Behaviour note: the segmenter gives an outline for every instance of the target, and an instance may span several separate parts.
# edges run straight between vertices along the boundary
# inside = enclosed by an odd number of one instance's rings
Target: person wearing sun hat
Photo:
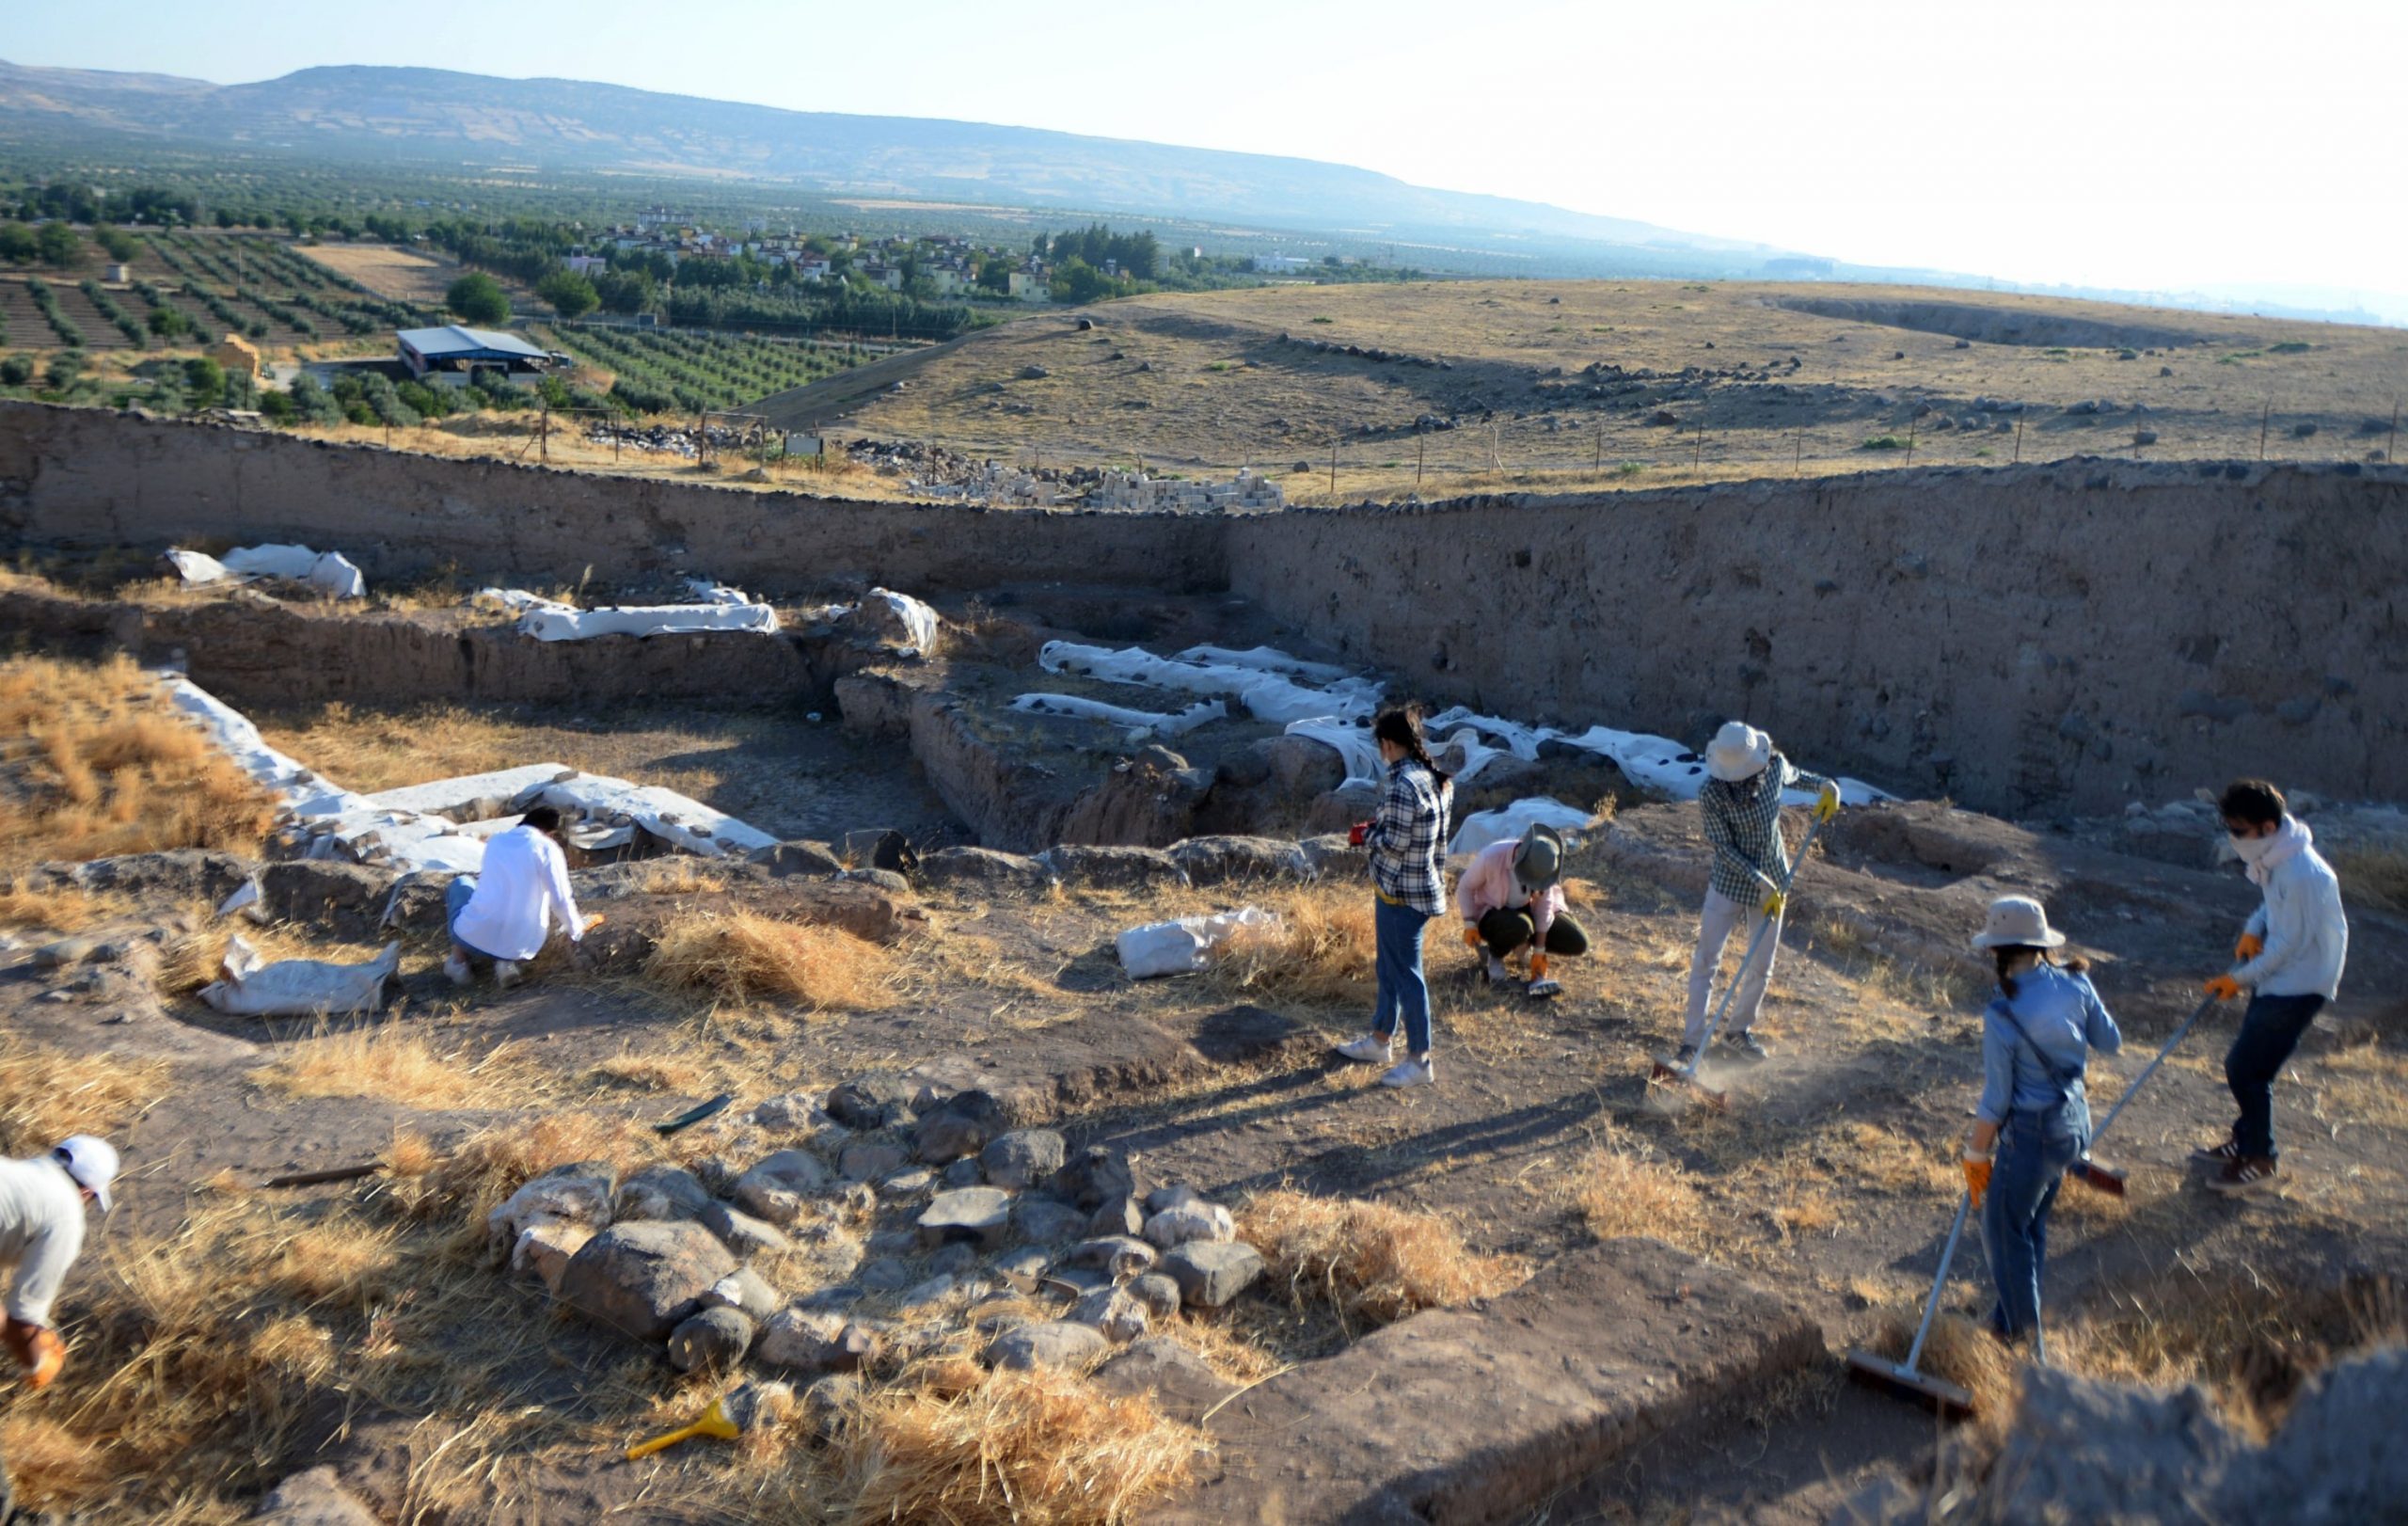
[[[1703,1041],[1713,978],[1730,935],[1744,924],[1757,952],[1736,978],[1741,984],[1722,1038],[1749,1058],[1764,1058],[1767,1051],[1752,1030],[1773,966],[1785,903],[1782,888],[1790,866],[1778,820],[1785,790],[1810,788],[1819,795],[1813,811],[1818,820],[1830,820],[1840,809],[1839,787],[1831,779],[1795,767],[1775,749],[1769,735],[1734,720],[1721,727],[1704,752],[1708,779],[1698,795],[1704,835],[1714,853],[1690,975],[1683,1041],[1675,1063],[1687,1065]],[[1756,932],[1768,919],[1775,924],[1771,936],[1756,939]]]
[[[1529,988],[1532,994],[1553,994],[1546,965],[1549,957],[1578,957],[1589,949],[1586,931],[1565,913],[1565,898],[1560,880],[1565,845],[1559,832],[1533,822],[1519,839],[1503,839],[1481,850],[1459,877],[1454,896],[1467,947],[1484,947],[1485,971],[1492,983],[1506,984],[1515,978],[1505,962],[1517,948],[1530,948]]]
[[[68,1137],[43,1156],[0,1161],[0,1266],[13,1271],[0,1339],[34,1388],[45,1387],[64,1365],[65,1346],[54,1328],[53,1305],[66,1275],[81,1252],[86,1230],[85,1203],[95,1203],[104,1215],[113,1207],[112,1185],[119,1166],[118,1152],[106,1141],[87,1134]]]
[[[2056,955],[2066,938],[2049,925],[2043,906],[2027,897],[2004,897],[1992,901],[1973,946],[1993,956],[1999,991],[1985,1011],[1983,1029],[1984,1085],[1962,1156],[1967,1188],[1982,1216],[1983,1238],[1998,1296],[1988,1326],[2002,1341],[2016,1343],[2037,1331],[2049,1218],[2066,1170],[2087,1148],[2092,1128],[2083,1080],[2089,1050],[2112,1055],[2121,1048],[2121,1034],[2088,978],[2086,961]]]

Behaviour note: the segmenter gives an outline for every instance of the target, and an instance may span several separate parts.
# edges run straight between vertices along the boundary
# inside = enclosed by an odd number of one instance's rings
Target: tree
[[[83,356],[81,350],[70,349],[58,354],[50,360],[45,370],[45,380],[50,388],[56,390],[64,390],[72,385],[80,375],[83,368]]]
[[[506,323],[512,314],[508,295],[492,278],[480,272],[470,272],[454,280],[446,291],[445,306],[452,312],[468,323],[494,325]]]
[[[113,261],[129,262],[135,258],[140,248],[139,241],[120,229],[104,225],[94,229],[92,235],[93,242],[100,246]]]
[[[216,361],[205,356],[192,358],[184,362],[183,368],[186,389],[193,407],[197,409],[217,406],[224,399],[226,380],[225,373]]]
[[[180,310],[169,307],[159,307],[150,310],[147,320],[148,327],[152,334],[165,338],[175,338],[187,333],[191,327],[189,322]]]
[[[0,225],[0,260],[18,264],[28,263],[36,260],[40,247],[36,232],[31,226],[22,221],[10,221]]]
[[[641,271],[624,272],[615,269],[605,273],[593,286],[602,308],[615,313],[630,314],[646,310],[656,301],[656,288],[651,277]]]
[[[37,251],[41,263],[52,267],[66,268],[80,262],[82,245],[71,229],[64,222],[55,220],[41,224],[36,232]]]
[[[582,274],[562,269],[547,276],[537,285],[536,292],[562,319],[574,319],[594,309],[600,300],[594,284]]]
[[[1010,262],[1000,257],[993,257],[982,263],[978,270],[977,283],[981,288],[1001,294],[1008,294],[1010,278],[1014,267]]]

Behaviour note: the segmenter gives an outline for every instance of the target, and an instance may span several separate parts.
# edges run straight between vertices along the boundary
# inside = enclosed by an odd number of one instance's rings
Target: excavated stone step
[[[1220,1473],[1151,1518],[1198,1526],[1224,1521],[1345,1522],[1350,1526],[1454,1526],[1523,1519],[1548,1496],[1668,1430],[1711,1420],[1772,1379],[1828,1359],[1819,1326],[1794,1307],[1738,1278],[1650,1239],[1622,1239],[1571,1253],[1483,1310],[1428,1311],[1371,1334],[1337,1355],[1284,1373],[1221,1408],[1211,1420]]]

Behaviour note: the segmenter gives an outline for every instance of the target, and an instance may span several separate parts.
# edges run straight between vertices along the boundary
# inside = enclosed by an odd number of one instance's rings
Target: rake
[[[1920,1371],[1919,1363],[1926,1344],[1946,1280],[1972,1203],[1970,1190],[1960,1200],[1916,1334],[1904,1363],[1858,1348],[1849,1350],[1846,1359],[1851,1377],[1906,1399],[1933,1407],[1944,1420],[1972,1415],[1975,1402],[1970,1391],[1944,1379]]]
[[[2092,1147],[2111,1128],[2122,1111],[2197,1022],[2218,1004],[2219,998],[2210,995],[2199,1004],[2127,1089],[2102,1122],[2094,1130],[2090,1143]],[[2126,1172],[2095,1163],[2086,1152],[2067,1168],[2067,1178],[2106,1194],[2121,1197],[2127,1194]]]
[[[1653,1061],[1648,1085],[1681,1085],[1718,1111],[1728,1109],[1728,1094],[1704,1086],[1696,1079],[1697,1072],[1731,1007],[1762,942],[1768,935],[1778,938],[1778,919],[1766,916],[1750,938],[1738,970],[1726,987],[1687,1065],[1679,1067],[1658,1057]],[[1784,903],[1823,822],[1814,819],[1779,887]]]

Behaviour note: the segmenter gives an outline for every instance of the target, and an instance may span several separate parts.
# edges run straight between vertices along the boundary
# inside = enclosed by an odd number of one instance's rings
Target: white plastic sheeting
[[[1261,646],[1240,650],[1206,644],[1190,647],[1177,654],[1177,660],[1191,663],[1249,668],[1323,685],[1334,684],[1352,676],[1354,669],[1302,660],[1275,648]]]
[[[1192,916],[1133,928],[1117,935],[1116,949],[1126,973],[1134,980],[1189,973],[1203,968],[1211,949],[1225,942],[1242,929],[1276,927],[1276,914],[1252,906],[1207,916]]]
[[[610,777],[578,773],[546,785],[519,803],[521,809],[544,803],[609,825],[635,825],[674,849],[708,857],[741,856],[777,845],[773,836],[677,792],[658,787],[639,785]]]
[[[268,962],[240,935],[230,938],[222,962],[222,977],[198,993],[214,1010],[234,1015],[271,1016],[324,1016],[373,1011],[381,1005],[385,987],[398,970],[401,944],[389,943],[374,960],[357,964],[299,959]]]
[[[656,636],[669,634],[725,632],[776,633],[780,628],[775,609],[764,604],[699,604],[605,608],[582,611],[550,608],[531,609],[519,619],[519,631],[545,642],[581,640],[609,635]]]
[[[305,583],[337,598],[357,598],[365,596],[365,580],[358,567],[338,552],[319,552],[301,545],[270,544],[230,550],[222,560],[196,551],[170,549],[164,555],[186,583],[206,584],[226,581],[247,582],[268,577]]]
[[[892,633],[899,632],[904,639],[897,644],[928,655],[934,652],[940,620],[934,609],[919,599],[880,587],[873,587],[863,598],[859,611],[866,621]]]
[[[348,857],[362,862],[388,862],[403,869],[473,870],[482,864],[483,842],[462,835],[454,824],[440,818],[388,808],[329,782],[268,745],[247,718],[180,676],[167,676],[170,703],[198,723],[246,773],[278,797],[293,824],[310,838],[309,857]]]
[[[1226,704],[1220,700],[1201,701],[1177,713],[1153,712],[1115,706],[1079,696],[1046,692],[1031,692],[1017,696],[1011,706],[1017,711],[1096,720],[1164,736],[1180,736],[1200,726],[1228,718]]]
[[[401,871],[474,872],[482,866],[486,837],[499,830],[492,819],[515,816],[541,802],[588,818],[579,846],[597,850],[633,839],[617,835],[618,829],[642,829],[674,850],[707,857],[742,856],[776,843],[771,835],[677,792],[545,763],[363,795],[341,788],[267,745],[248,719],[180,676],[167,676],[168,693],[178,709],[195,719],[249,776],[271,790],[284,804],[291,827],[309,838],[308,855],[388,866]],[[471,826],[450,818],[452,814],[481,818]]]
[[[1339,753],[1346,768],[1345,785],[1378,787],[1386,777],[1386,769],[1367,721],[1317,718],[1289,723],[1286,733],[1323,742]],[[1465,726],[1443,738],[1432,729],[1426,742],[1434,756],[1451,747],[1462,751],[1462,766],[1450,773],[1456,784],[1469,784],[1497,758],[1515,755],[1508,750],[1488,745],[1475,729]]]
[[[1049,673],[1066,672],[1108,681],[1167,689],[1207,696],[1234,695],[1255,718],[1282,724],[1326,717],[1344,719],[1373,713],[1384,688],[1379,682],[1357,677],[1342,677],[1322,688],[1308,688],[1279,675],[1250,666],[1161,658],[1137,647],[1119,650],[1055,640],[1039,648],[1038,662]]]
[[[1544,729],[1539,736],[1608,756],[1634,782],[1670,797],[1694,800],[1709,777],[1702,755],[1661,737],[1619,731],[1599,725],[1575,735]],[[1835,778],[1844,803],[1854,806],[1894,798],[1877,787],[1846,775]],[[1784,803],[1795,806],[1813,804],[1814,793],[1793,788],[1784,792]]]
[[[1588,830],[1592,819],[1590,814],[1545,796],[1517,801],[1498,809],[1477,813],[1464,819],[1449,847],[1450,855],[1476,853],[1497,841],[1518,839],[1531,824],[1545,825],[1570,835]]]

